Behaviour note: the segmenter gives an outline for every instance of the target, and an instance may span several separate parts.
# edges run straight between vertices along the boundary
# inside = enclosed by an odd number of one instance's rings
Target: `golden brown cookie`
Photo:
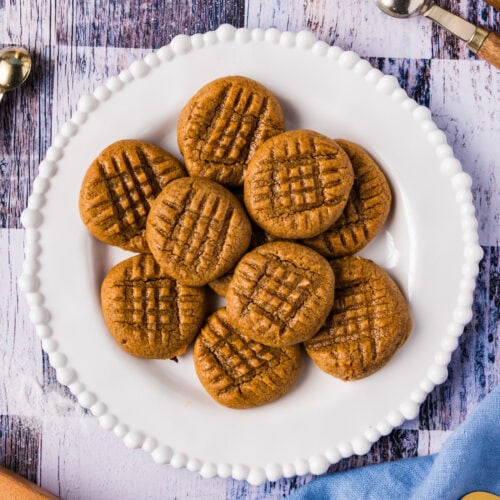
[[[310,238],[317,235],[329,228],[340,216],[346,204],[353,182],[353,170],[348,157],[336,142],[318,133],[307,130],[296,130],[283,133],[270,139],[256,151],[249,164],[244,185],[245,204],[252,219],[267,232],[277,237],[288,239]]]
[[[250,339],[231,323],[224,308],[218,310],[209,317],[194,345],[194,361],[197,374],[206,391],[219,403],[227,407],[241,409],[263,405],[280,397],[288,391],[297,379],[300,370],[301,354],[299,346],[293,346],[281,348],[269,347]]]
[[[314,238],[305,240],[303,243],[313,248],[322,254],[329,257],[340,257],[354,254],[363,248],[380,230],[384,224],[389,214],[392,197],[389,185],[381,169],[369,154],[361,147],[353,143],[340,139],[336,141],[347,154],[351,161],[354,172],[354,183],[345,208],[339,219],[327,230]]]
[[[81,187],[79,202],[80,215],[82,220],[91,234],[102,242],[136,252],[148,252],[145,237],[146,219],[152,202],[159,193],[170,181],[186,175],[185,170],[178,160],[158,146],[143,141],[131,140],[123,140],[114,143],[103,150],[88,168]]]
[[[166,359],[184,354],[188,346],[194,339],[204,321],[207,309],[207,298],[205,289],[181,285],[166,275],[160,268],[151,255],[141,254],[128,259],[113,267],[104,279],[101,290],[101,303],[104,318],[109,330],[122,349],[138,357]]]
[[[147,222],[146,236],[149,248],[156,260],[167,274],[183,284],[195,286],[201,286],[221,276],[231,269],[248,247],[251,236],[251,228],[249,220],[244,209],[235,196],[218,184],[207,179],[197,178],[183,178],[171,182],[161,193],[153,203]]]
[[[199,90],[182,111],[178,123],[178,144],[185,161],[186,167],[191,176],[205,177],[230,186],[242,185],[248,161],[254,153],[257,147],[269,138],[284,131],[285,127],[283,113],[278,101],[265,87],[251,79],[239,76],[231,76],[218,79],[209,83]]]
[[[406,341],[412,326],[408,304],[398,287],[385,271],[371,261],[357,257],[344,257],[331,262],[336,277],[335,294],[335,302],[331,313],[322,329],[311,339],[304,344],[307,352],[320,369],[331,375],[344,380],[355,380],[368,376],[385,365],[395,352]]]
[[[227,291],[231,280],[234,274],[234,269],[220,277],[208,283],[208,286],[218,295],[222,297],[226,297]],[[249,249],[255,248],[267,242],[275,241],[280,240],[264,232],[259,228],[261,234],[257,237],[255,232],[253,232]],[[254,228],[254,225],[251,226]]]
[[[328,262],[316,252],[302,245],[288,242],[273,242],[258,247],[243,257],[236,267],[226,295],[228,315],[233,323],[246,335],[252,339],[270,346],[281,347],[295,344],[311,338],[323,324],[333,305],[334,293],[334,274]]]
[[[233,272],[231,271],[216,279],[208,283],[208,286],[218,295],[222,297],[226,296],[229,284],[233,276]]]
[[[220,296],[225,297],[227,292],[228,285],[231,280],[235,270],[232,270],[220,277],[208,283],[208,285],[214,292]],[[269,241],[268,236],[261,228],[256,225],[250,220],[252,229],[252,234],[248,250],[253,249]],[[243,197],[241,194],[241,201],[243,202]],[[240,196],[236,195],[239,200]]]

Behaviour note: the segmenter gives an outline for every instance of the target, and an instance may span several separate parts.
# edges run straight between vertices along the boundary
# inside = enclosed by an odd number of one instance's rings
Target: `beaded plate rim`
[[[310,473],[322,474],[333,464],[354,454],[365,455],[374,443],[407,420],[415,418],[418,414],[420,406],[435,386],[444,382],[448,375],[447,366],[465,326],[472,318],[473,294],[483,252],[478,243],[477,223],[471,190],[471,177],[463,171],[460,162],[456,159],[443,131],[439,129],[432,119],[430,110],[408,97],[395,77],[384,74],[352,51],[347,51],[320,41],[310,31],[282,32],[274,28],[268,30],[240,28],[225,24],[216,30],[190,36],[179,34],[167,45],[132,63],[129,67],[96,88],[93,93],[81,97],[76,111],[54,139],[39,167],[39,172],[33,183],[33,190],[20,220],[25,230],[25,258],[19,283],[21,291],[25,294],[30,310],[29,317],[56,372],[58,381],[69,388],[83,407],[89,409],[103,428],[111,430],[130,448],[141,448],[152,455],[153,461],[198,472],[204,477],[230,477],[257,485],[266,481]],[[133,80],[145,77],[154,67],[208,45],[233,43],[242,44],[256,41],[311,51],[316,57],[323,57],[362,78],[379,92],[398,102],[418,124],[432,146],[439,161],[442,174],[449,178],[459,207],[465,252],[458,296],[450,323],[426,375],[401,403],[387,414],[385,418],[352,439],[311,457],[298,459],[290,463],[274,463],[264,467],[241,464],[216,464],[177,452],[170,447],[158,444],[155,439],[130,429],[115,416],[109,413],[107,406],[86,388],[53,337],[50,312],[44,305],[44,297],[39,291],[38,260],[41,250],[39,242],[43,218],[40,210],[44,205],[51,178],[57,174],[57,163],[63,156],[65,147],[88,117],[98,106]]]

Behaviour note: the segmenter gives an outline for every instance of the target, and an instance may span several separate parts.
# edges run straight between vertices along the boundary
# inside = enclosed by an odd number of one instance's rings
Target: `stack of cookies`
[[[237,76],[218,79],[206,85],[185,105],[178,123],[178,142],[185,166],[160,147],[136,139],[119,141],[106,148],[90,166],[83,181],[80,196],[80,214],[88,230],[100,241],[139,253],[112,268],[101,286],[102,313],[110,332],[122,349],[137,357],[169,359],[184,354],[193,341],[196,372],[207,392],[219,403],[232,408],[247,408],[265,404],[285,394],[298,378],[302,357],[300,344],[322,371],[346,381],[365,377],[384,365],[408,336],[412,325],[407,303],[394,281],[373,262],[353,256],[378,233],[390,212],[391,194],[386,178],[377,164],[359,145],[343,140],[334,140],[311,130],[286,131],[280,102],[265,87],[247,78]],[[226,305],[206,318],[210,289],[226,298]]]

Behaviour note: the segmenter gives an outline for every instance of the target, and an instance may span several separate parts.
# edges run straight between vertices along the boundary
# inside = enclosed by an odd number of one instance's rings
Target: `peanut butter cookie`
[[[208,286],[218,295],[222,297],[226,296],[229,285],[234,273],[231,271],[216,279],[208,283]]]
[[[199,90],[182,111],[178,123],[178,144],[185,161],[186,167],[191,176],[205,177],[230,186],[242,185],[248,161],[254,153],[257,147],[269,138],[284,131],[285,127],[283,113],[277,99],[262,85],[250,79],[239,76],[231,76],[218,79],[209,83]]]
[[[194,345],[194,361],[197,374],[202,384],[211,397],[224,406],[237,409],[250,408],[268,403],[284,395],[296,381],[300,370],[301,352],[298,346],[279,348],[266,346],[250,339],[231,323],[225,309],[219,309],[209,317]]]
[[[306,240],[303,243],[313,248],[322,254],[329,257],[339,257],[351,255],[359,251],[380,231],[388,216],[390,209],[392,197],[390,187],[381,169],[369,154],[361,147],[353,143],[343,140],[336,140],[351,160],[354,172],[354,183],[345,208],[340,217],[329,229],[314,238]]]
[[[316,132],[305,130],[296,130],[283,133],[270,139],[258,149],[250,161],[244,184],[245,205],[252,219],[267,232],[279,238],[294,239],[314,237],[329,228],[340,216],[346,204],[354,180],[352,167],[348,157],[336,142]]]
[[[335,303],[324,327],[311,339],[304,344],[307,352],[320,369],[331,375],[346,381],[359,379],[368,376],[386,364],[396,351],[406,340],[410,332],[412,325],[409,309],[406,301],[398,287],[385,271],[371,261],[357,257],[344,257],[331,262],[336,277],[335,294]]]
[[[251,226],[245,211],[234,195],[218,184],[207,179],[199,178],[182,178],[171,182],[154,201],[147,222],[146,235],[149,248],[158,263],[167,274],[184,285],[202,286],[230,271],[248,247],[251,236]]]
[[[160,268],[151,255],[143,254],[128,259],[113,267],[104,279],[101,290],[101,303],[104,318],[109,330],[121,348],[137,357],[166,359],[184,354],[188,346],[194,339],[204,321],[207,309],[207,297],[204,289],[184,286],[167,276]]]
[[[220,277],[208,283],[208,285],[214,292],[220,296],[225,297],[227,292],[228,287],[234,273],[232,270]],[[250,220],[252,229],[252,234],[248,250],[251,250],[267,242],[268,240],[268,235],[259,227]],[[240,199],[240,195],[236,195],[238,199]],[[241,200],[243,203],[243,196],[241,196]]]
[[[136,252],[148,252],[145,237],[146,219],[152,202],[159,193],[170,181],[186,175],[185,170],[178,160],[158,146],[143,141],[123,140],[114,143],[103,150],[90,166],[84,178],[80,191],[79,206],[81,218],[91,234],[102,242]]]
[[[256,341],[273,347],[282,347],[298,343],[311,338],[323,324],[333,305],[334,293],[334,275],[331,267],[326,260],[314,251],[304,246],[288,242],[273,242],[258,247],[243,257],[236,267],[226,295],[228,316],[233,324],[246,335]]]

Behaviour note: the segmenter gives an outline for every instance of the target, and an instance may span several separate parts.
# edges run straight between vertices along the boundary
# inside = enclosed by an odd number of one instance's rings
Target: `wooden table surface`
[[[499,197],[497,178],[500,153],[500,72],[474,57],[462,44],[425,19],[393,20],[378,12],[372,0],[177,0],[165,1],[115,0],[0,0],[0,46],[13,44],[26,46],[34,56],[33,75],[24,87],[3,99],[0,113],[0,463],[67,499],[226,498],[281,498],[312,479],[312,475],[266,483],[258,488],[232,479],[202,479],[198,474],[157,465],[141,450],[127,450],[116,436],[100,428],[96,420],[80,408],[66,388],[59,384],[28,318],[27,307],[17,287],[23,259],[23,230],[19,222],[40,163],[55,134],[76,107],[79,96],[149,52],[169,42],[175,34],[203,32],[224,23],[240,26],[298,30],[308,28],[328,43],[355,50],[382,71],[394,75],[412,98],[431,108],[435,121],[445,132],[465,170],[472,175],[480,242],[485,254],[480,269],[472,322],[467,326],[450,363],[448,381],[434,390],[421,407],[420,416],[380,440],[366,456],[348,458],[330,467],[329,473],[370,464],[437,452],[443,442],[487,393],[498,384],[499,240]],[[439,3],[477,23],[498,31],[500,15],[481,0],[444,0]]]

